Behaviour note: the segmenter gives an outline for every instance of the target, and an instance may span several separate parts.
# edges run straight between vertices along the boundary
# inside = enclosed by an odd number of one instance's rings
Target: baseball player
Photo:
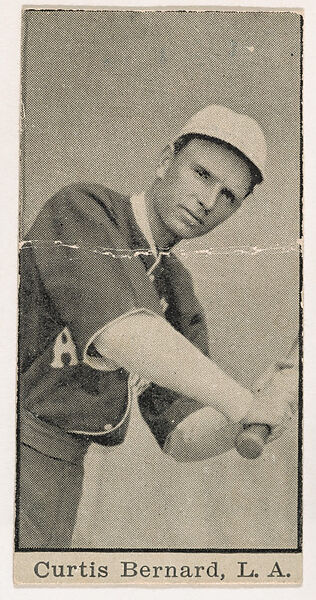
[[[123,442],[129,420],[131,397],[137,395],[141,413],[162,449],[181,461],[212,455],[204,439],[212,440],[212,429],[226,425],[239,429],[243,424],[262,423],[270,426],[272,439],[282,431],[290,418],[295,386],[285,386],[286,392],[278,401],[273,393],[266,393],[263,400],[229,377],[208,356],[206,327],[203,312],[194,294],[189,274],[170,250],[177,242],[205,234],[230,217],[263,179],[266,148],[263,132],[255,120],[221,106],[209,106],[193,116],[161,155],[152,184],[144,193],[127,198],[102,186],[82,183],[65,187],[45,204],[22,245],[21,253],[19,398],[18,543],[21,548],[66,548],[70,546],[82,487],[84,458],[91,441],[109,447]],[[203,452],[192,444],[192,430],[196,439],[203,430]]]

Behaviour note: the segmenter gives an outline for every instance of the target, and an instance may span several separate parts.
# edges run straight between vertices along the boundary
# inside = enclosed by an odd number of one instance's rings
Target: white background
[[[1,55],[3,63],[1,82],[2,117],[1,130],[2,199],[1,206],[2,212],[1,309],[1,349],[2,367],[0,375],[2,397],[0,419],[1,454],[2,510],[3,523],[1,533],[1,572],[0,587],[5,598],[31,598],[38,594],[56,597],[56,588],[43,590],[13,589],[12,580],[12,543],[14,464],[14,421],[13,406],[15,390],[16,314],[16,258],[18,178],[18,146],[20,19],[21,2],[15,1],[1,8]],[[315,419],[313,380],[313,356],[315,352],[315,318],[313,314],[313,291],[314,275],[313,271],[315,211],[314,205],[312,172],[314,167],[313,142],[315,127],[313,120],[314,98],[313,80],[315,46],[313,42],[316,20],[312,2],[299,2],[305,9],[305,160],[305,288],[304,292],[305,318],[305,493],[304,587],[299,589],[262,589],[234,589],[234,594],[262,598],[268,593],[286,597],[298,596],[311,598],[314,571],[313,564],[313,536],[316,514],[312,499],[314,491],[313,454],[315,450],[313,427]],[[58,596],[66,594],[73,597],[90,594],[109,594],[113,597],[133,598],[145,596],[155,598],[162,593],[183,598],[219,594],[227,598],[232,590],[227,588],[199,589],[167,589],[163,590],[144,588],[100,590],[85,589],[58,590]],[[260,7],[297,7],[295,2],[260,2]],[[76,2],[77,6],[106,6],[106,2]],[[116,2],[115,6],[138,6],[142,3]],[[207,6],[223,6],[223,2],[213,2]],[[254,2],[243,2],[242,7],[254,6]],[[173,6],[184,6],[184,2],[172,2]],[[188,6],[199,6],[200,2],[189,2]],[[227,6],[238,6],[239,2],[230,2]],[[33,6],[42,6],[41,2],[33,2]],[[52,2],[48,6],[55,6],[60,3]],[[156,5],[147,1],[145,6]]]

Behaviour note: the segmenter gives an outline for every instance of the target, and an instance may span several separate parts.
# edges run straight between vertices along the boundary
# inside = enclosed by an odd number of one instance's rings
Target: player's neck
[[[145,191],[145,200],[149,224],[154,240],[159,251],[165,251],[171,248],[180,241],[165,225],[160,216],[155,209],[155,192],[154,185],[153,185]]]

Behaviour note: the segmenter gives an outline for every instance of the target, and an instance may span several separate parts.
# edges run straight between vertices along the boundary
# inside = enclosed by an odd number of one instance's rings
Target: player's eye
[[[229,190],[225,188],[222,191],[222,193],[226,198],[230,200],[231,205],[234,205],[236,202],[237,201],[236,198],[233,193]]]
[[[210,173],[205,169],[201,167],[198,166],[194,168],[195,172],[202,178],[206,180],[208,180],[210,177]]]

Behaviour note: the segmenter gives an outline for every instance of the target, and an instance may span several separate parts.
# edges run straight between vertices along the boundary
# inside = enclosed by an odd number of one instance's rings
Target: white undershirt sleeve
[[[103,371],[112,371],[124,366],[109,358],[109,356],[114,354],[110,347],[104,348],[104,354],[100,354],[99,352],[91,352],[91,347],[96,348],[95,343],[96,340],[101,338],[105,340],[107,339],[107,331],[112,336],[116,329],[117,325],[121,320],[125,320],[136,314],[144,314],[157,316],[155,315],[157,314],[145,308],[135,308],[123,314],[119,317],[109,322],[103,327],[94,333],[87,342],[83,355],[83,362],[91,367],[91,368]]]
[[[183,395],[198,401],[204,406],[211,406],[222,413],[229,419],[236,422],[240,421],[247,413],[252,403],[252,393],[243,387],[230,377],[208,358],[180,333],[173,328],[165,319],[146,309],[133,311],[123,316],[109,324],[100,332],[95,335],[91,341],[100,355],[106,357],[107,365],[109,360],[131,373],[136,373],[145,379]]]

